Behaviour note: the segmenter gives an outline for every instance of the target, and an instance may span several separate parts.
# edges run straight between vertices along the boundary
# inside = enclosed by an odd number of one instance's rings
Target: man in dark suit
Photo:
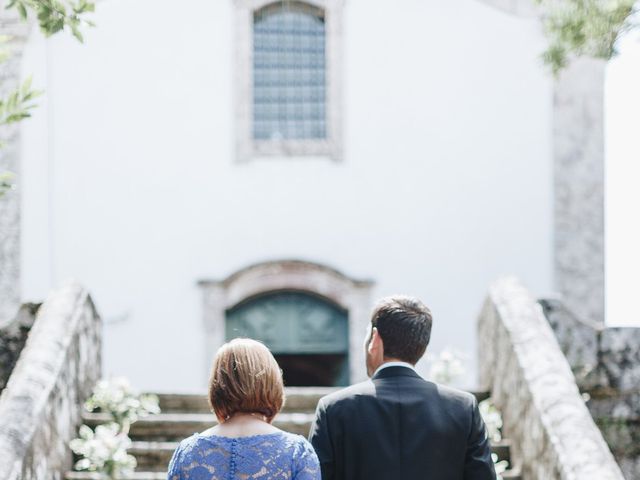
[[[495,480],[496,476],[485,426],[473,395],[427,381],[417,374],[414,367],[425,351],[430,339],[432,319],[429,309],[419,300],[402,296],[385,298],[374,309],[365,342],[367,370],[371,379],[327,396],[320,400],[309,438],[319,457],[323,480]]]

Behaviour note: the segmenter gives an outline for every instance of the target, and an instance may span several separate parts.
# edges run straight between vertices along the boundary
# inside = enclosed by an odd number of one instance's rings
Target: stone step
[[[121,478],[121,480],[167,480],[167,471],[159,472],[146,472],[142,471],[140,472],[136,472],[130,475]],[[103,480],[105,478],[96,473],[86,472],[68,472],[64,475],[66,480]]]
[[[164,471],[167,467],[170,460],[179,442],[152,442],[134,441],[128,451],[131,455],[135,456],[137,463],[139,469],[150,471]]]
[[[286,401],[283,409],[283,413],[313,413],[320,398],[337,390],[337,388],[325,387],[286,387]],[[206,394],[176,394],[158,393],[161,411],[164,413],[211,413]],[[490,395],[486,392],[472,392],[476,397],[480,401],[487,399]]]
[[[179,441],[197,432],[204,431],[217,423],[215,416],[210,412],[206,396],[202,394],[159,394],[160,405],[163,413],[142,419],[132,425],[130,433],[133,442],[129,452],[136,457],[140,471],[122,480],[157,480],[166,478],[166,468]],[[336,390],[332,388],[298,387],[300,388],[287,388],[287,400],[285,408],[275,419],[274,425],[287,431],[307,436],[317,403],[320,398]],[[511,461],[511,445],[507,440],[494,445],[493,450],[501,460]],[[85,413],[82,418],[86,424],[92,427],[109,421],[109,416],[101,413]],[[69,480],[99,480],[99,475],[86,472],[68,472],[65,478]],[[510,470],[503,475],[504,480],[521,480],[519,470]],[[488,393],[474,393],[479,401],[487,399]]]
[[[139,469],[147,471],[158,471],[166,469],[173,453],[178,446],[178,442],[133,441],[129,453],[136,457]],[[500,460],[511,461],[510,443],[507,440],[493,445],[493,452],[497,454]]]
[[[195,433],[203,431],[218,423],[216,417],[210,413],[163,413],[154,415],[139,420],[132,425],[129,434],[133,440],[160,441],[174,441],[183,439]],[[273,423],[276,427],[289,432],[302,435],[306,437],[309,432],[310,426],[314,418],[314,413],[294,413],[287,412],[278,414]],[[99,413],[83,413],[83,422],[93,428],[100,424],[109,423],[110,415]]]
[[[136,472],[128,476],[122,477],[121,480],[166,480],[167,476],[167,472],[146,472],[142,471],[140,472]],[[65,476],[65,480],[104,480],[98,474],[86,472],[67,472]],[[503,480],[522,480],[520,472],[515,470],[502,473]]]
[[[215,417],[212,413],[162,413],[157,415],[153,415],[137,421],[131,427],[129,435],[133,440],[162,441],[172,441],[181,440],[195,433],[203,431],[218,423]],[[281,413],[275,419],[273,423],[276,427],[289,432],[307,436],[310,425],[314,417],[314,413]],[[84,423],[92,428],[96,426],[110,421],[110,415],[99,413],[84,413],[83,418]]]
[[[283,409],[283,413],[290,412],[303,413],[314,412],[318,401],[324,396],[338,390],[337,388],[325,387],[287,387],[285,391],[286,400]],[[206,394],[179,394],[161,393],[157,395],[159,399],[160,407],[162,412],[167,413],[187,412],[188,413],[210,413],[211,411]]]

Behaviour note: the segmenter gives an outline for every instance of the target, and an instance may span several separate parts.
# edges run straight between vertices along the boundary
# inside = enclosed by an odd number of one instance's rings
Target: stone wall
[[[513,440],[515,460],[521,465],[523,478],[530,480],[581,480],[585,479],[622,480],[624,476],[591,416],[578,389],[572,372],[539,305],[529,293],[515,278],[505,278],[492,285],[479,318],[479,353],[480,387],[491,391],[493,401],[503,416],[505,436]]]
[[[579,58],[571,63],[559,76],[555,83],[553,121],[554,156],[554,282],[556,290],[581,317],[595,323],[604,324],[605,269],[604,264],[604,76],[606,61],[587,58]]]
[[[16,188],[0,198],[0,266],[0,326],[7,323],[13,319],[20,305],[20,203],[19,188]],[[20,20],[15,9],[6,10],[4,3],[0,8],[0,32],[11,37],[9,42],[10,56],[7,62],[0,63],[0,95],[4,96],[20,84],[22,52],[29,32],[29,25]],[[20,170],[19,159],[19,124],[0,127],[0,141],[3,145],[0,149],[0,172],[8,171],[16,174],[14,182],[18,187]]]
[[[0,394],[5,387],[13,369],[25,344],[35,319],[39,304],[25,304],[20,309],[15,319],[9,324],[3,328],[0,328]]]
[[[628,480],[640,478],[640,328],[628,327],[616,327],[608,328],[592,324],[577,317],[560,301],[556,299],[539,301],[573,370],[580,390],[588,396],[587,406],[622,469],[625,476]]]
[[[52,294],[39,310],[33,328],[5,389],[0,396],[0,480],[19,480],[36,479],[59,480],[71,466],[72,460],[68,443],[75,435],[81,420],[81,406],[101,374],[101,322],[86,290],[76,284],[70,284]]]
[[[605,290],[604,245],[604,80],[606,61],[583,57],[575,59],[555,78],[553,96],[553,111],[554,261],[554,287],[581,317],[600,324],[604,323]],[[522,17],[537,17],[541,15],[540,6],[533,0],[479,0],[510,14]]]

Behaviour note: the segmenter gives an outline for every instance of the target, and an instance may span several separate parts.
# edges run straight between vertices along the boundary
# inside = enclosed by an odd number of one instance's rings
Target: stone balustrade
[[[21,244],[20,233],[21,215],[19,190],[11,190],[0,199],[0,327],[3,327],[15,317],[20,305],[20,248]],[[22,56],[33,21],[33,14],[27,22],[21,20],[16,8],[6,9],[7,1],[0,4],[0,32],[7,37],[7,42],[3,46],[7,48],[8,57],[5,62],[0,62],[0,94],[3,98],[19,86],[22,80]],[[0,173],[11,172],[17,175],[11,181],[19,187],[21,183],[20,170],[20,123],[3,125],[0,131],[0,142],[3,146],[0,150]]]
[[[586,394],[587,406],[627,479],[640,479],[640,327],[608,327],[591,323],[576,316],[560,299],[546,299],[540,301],[546,316],[572,369],[581,392]]]
[[[480,387],[492,391],[492,399],[503,416],[505,434],[513,441],[514,455],[522,467],[522,477],[531,480],[581,480],[585,479],[620,480],[624,478],[620,469],[587,408],[577,386],[573,373],[540,306],[525,288],[515,278],[504,278],[492,285],[479,318],[479,353]]]
[[[72,459],[68,441],[75,437],[82,415],[81,405],[88,396],[101,374],[101,323],[88,292],[79,285],[71,283],[52,293],[38,311],[33,327],[5,388],[0,396],[0,480],[59,480],[71,466]]]

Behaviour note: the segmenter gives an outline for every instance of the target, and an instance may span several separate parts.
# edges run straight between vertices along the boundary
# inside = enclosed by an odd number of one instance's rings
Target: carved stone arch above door
[[[252,300],[281,292],[297,292],[314,296],[346,312],[348,324],[349,378],[352,383],[366,379],[366,371],[362,344],[370,312],[370,294],[373,281],[354,279],[330,267],[312,262],[297,260],[281,260],[260,263],[243,268],[221,280],[203,280],[198,283],[203,292],[203,317],[206,334],[207,350],[207,362],[210,362],[216,350],[227,340],[226,321],[228,312],[237,311],[238,307]]]

